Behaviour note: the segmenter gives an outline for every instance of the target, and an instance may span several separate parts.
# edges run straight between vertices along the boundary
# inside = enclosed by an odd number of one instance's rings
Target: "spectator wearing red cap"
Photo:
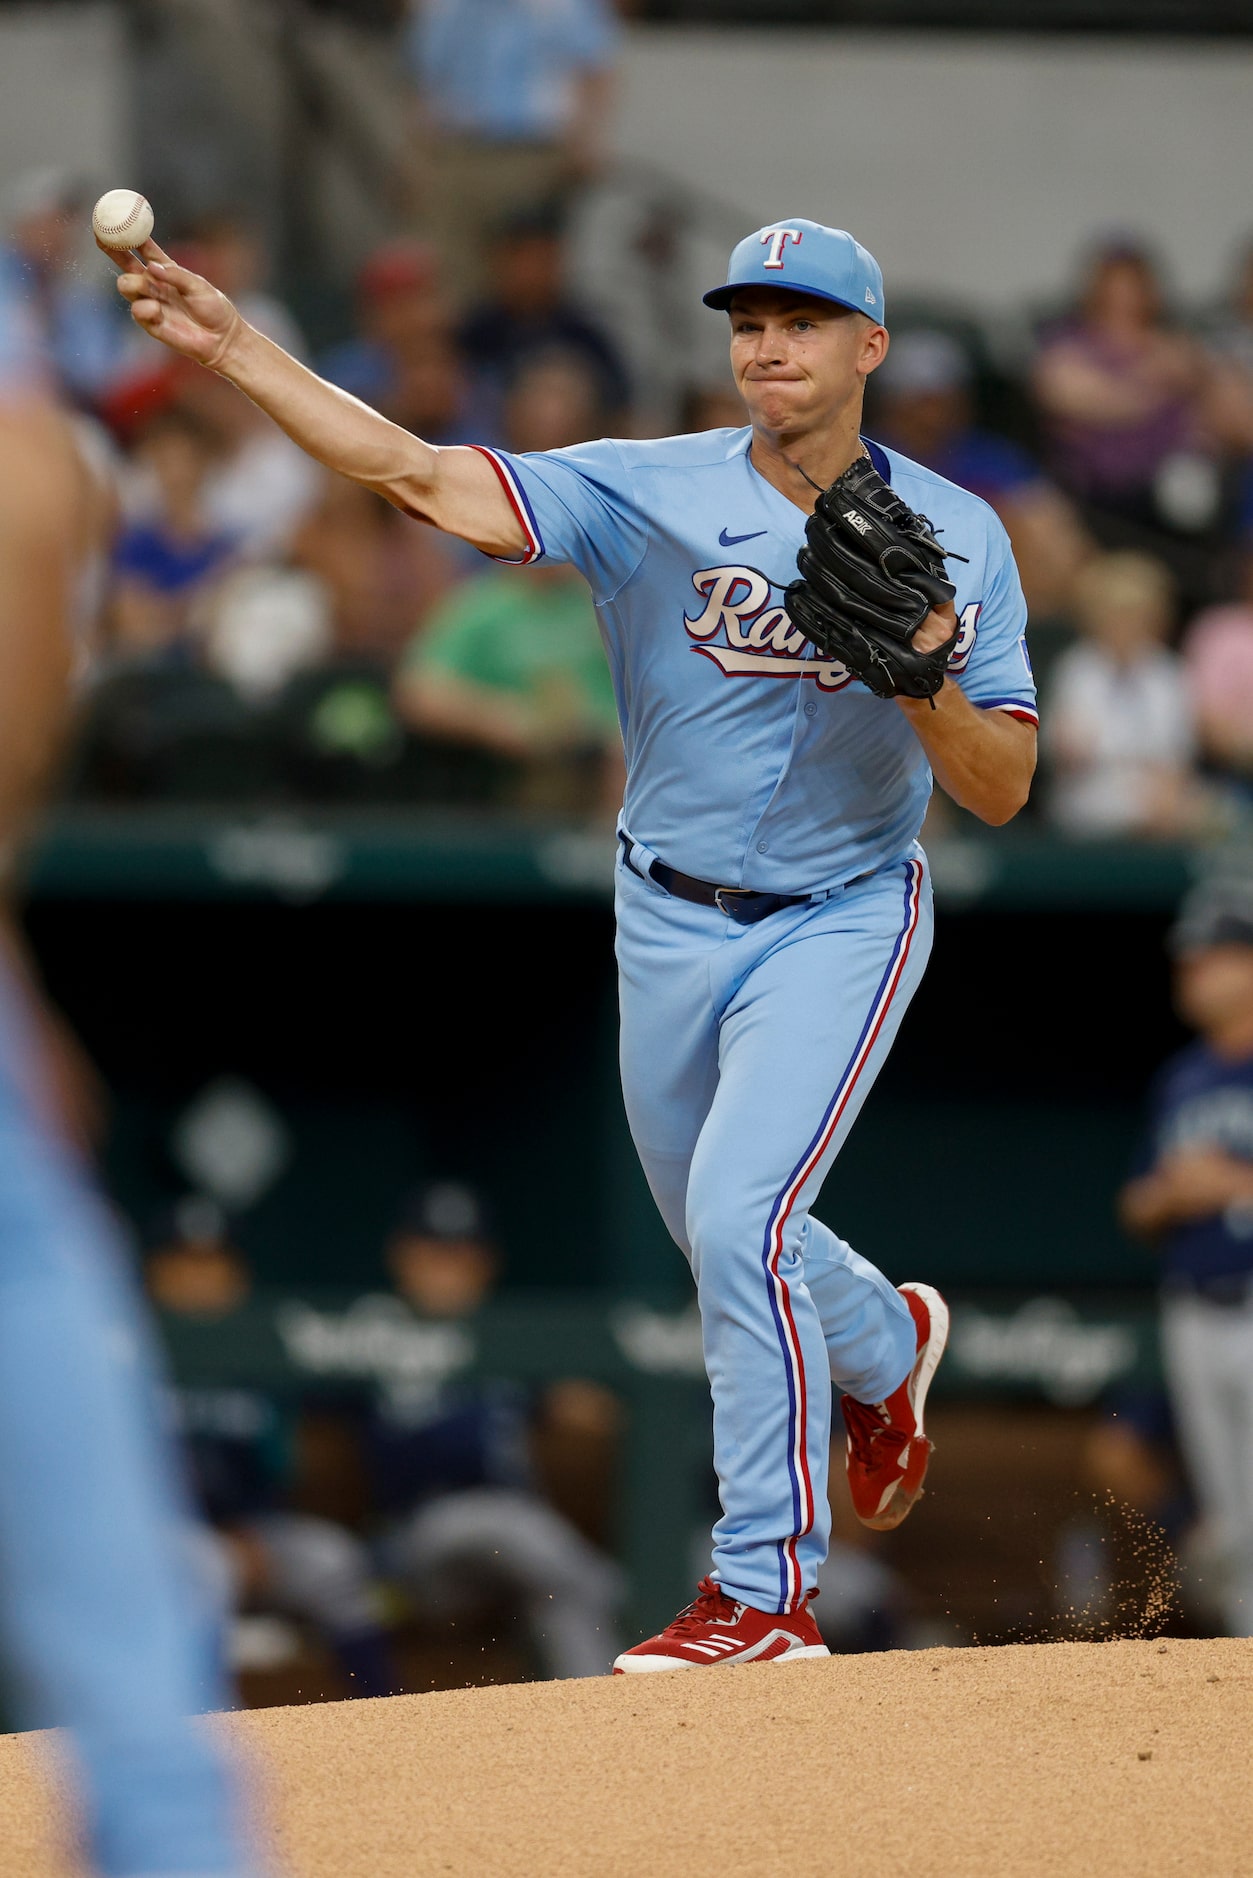
[[[477,406],[453,332],[451,314],[433,249],[423,243],[403,239],[380,247],[366,261],[357,279],[357,336],[326,353],[319,366],[324,377],[440,446],[482,440],[493,433],[489,420]]]

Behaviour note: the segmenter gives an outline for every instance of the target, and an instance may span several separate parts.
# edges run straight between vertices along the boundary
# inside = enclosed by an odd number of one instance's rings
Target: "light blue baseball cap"
[[[703,295],[703,304],[718,309],[726,309],[736,291],[750,286],[765,286],[794,291],[847,306],[880,323],[885,318],[882,273],[873,256],[845,230],[828,227],[801,217],[766,225],[740,242],[731,253],[726,283]]]

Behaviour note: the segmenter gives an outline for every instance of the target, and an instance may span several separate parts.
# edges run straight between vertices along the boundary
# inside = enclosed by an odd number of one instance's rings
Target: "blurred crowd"
[[[128,323],[102,259],[82,243],[89,203],[74,177],[40,171],[10,192],[0,292],[22,302],[60,397],[74,410],[94,500],[95,549],[82,598],[83,727],[68,788],[87,800],[488,803],[565,814],[611,814],[622,780],[614,702],[589,596],[579,578],[560,568],[522,572],[493,564],[313,465],[230,385],[163,353]],[[1231,832],[1253,799],[1253,247],[1237,261],[1221,307],[1178,309],[1150,247],[1121,235],[1093,245],[1061,309],[1025,322],[1017,359],[953,314],[902,318],[868,396],[867,431],[985,497],[1006,523],[1022,570],[1043,707],[1042,772],[1031,814],[1068,837],[1206,838]],[[314,347],[277,289],[259,229],[226,211],[164,232],[169,250],[233,295],[248,320],[331,379],[434,443],[481,442],[517,451],[560,449],[600,434],[643,434],[645,399],[628,366],[629,346],[570,287],[569,191],[591,160],[586,136],[604,45],[591,33],[562,138],[451,121],[432,147],[459,166],[460,234],[400,235],[375,250],[358,272],[349,330]],[[742,411],[729,381],[692,384],[668,419],[671,429],[738,425]],[[446,108],[456,105],[457,48],[440,43],[425,56],[449,61]],[[506,159],[523,146],[536,158],[530,171]]]
[[[608,1477],[619,1421],[617,1399],[597,1384],[573,1378],[530,1390],[470,1369],[466,1331],[490,1302],[501,1273],[500,1241],[477,1193],[447,1180],[414,1190],[399,1211],[384,1252],[390,1290],[357,1300],[351,1319],[376,1350],[401,1350],[407,1329],[427,1341],[405,1345],[397,1362],[335,1388],[313,1384],[297,1395],[231,1375],[223,1354],[235,1339],[248,1343],[254,1273],[221,1206],[203,1195],[191,1194],[151,1222],[144,1261],[146,1287],[178,1360],[191,1347],[212,1353],[169,1397],[196,1518],[192,1545],[224,1634],[226,1654],[240,1673],[274,1668],[306,1641],[321,1649],[349,1692],[363,1696],[396,1693],[413,1683],[412,1632],[446,1637],[479,1624],[496,1643],[519,1631],[514,1650],[532,1674],[563,1678],[604,1674],[617,1649],[623,1575],[600,1545],[598,1496],[584,1494],[573,1518],[552,1503],[545,1462],[554,1450],[590,1456],[600,1476]]]

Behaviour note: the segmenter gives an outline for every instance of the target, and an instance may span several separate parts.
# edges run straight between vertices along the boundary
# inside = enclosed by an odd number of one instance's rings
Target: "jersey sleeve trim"
[[[486,446],[472,445],[471,447],[486,458],[493,467],[525,536],[526,548],[521,556],[509,557],[494,554],[488,557],[506,565],[526,566],[543,557],[545,550],[542,535],[531,504],[521,484],[508,465],[492,450]]]
[[[984,699],[972,700],[979,710],[1002,710],[1020,720],[1039,726],[1039,715],[1035,704],[1020,699],[1004,698],[1000,699]]]

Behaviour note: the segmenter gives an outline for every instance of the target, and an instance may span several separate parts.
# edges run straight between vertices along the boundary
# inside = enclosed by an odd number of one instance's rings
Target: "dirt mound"
[[[255,1760],[281,1870],[306,1878],[655,1878],[1006,1878],[1146,1878],[1146,1874],[1253,1872],[1253,1789],[1246,1758],[1253,1727],[1253,1643],[1170,1641],[924,1651],[576,1683],[525,1685],[240,1714],[213,1722]],[[72,1868],[55,1855],[45,1737],[0,1738],[0,1870],[9,1878],[67,1878]]]

